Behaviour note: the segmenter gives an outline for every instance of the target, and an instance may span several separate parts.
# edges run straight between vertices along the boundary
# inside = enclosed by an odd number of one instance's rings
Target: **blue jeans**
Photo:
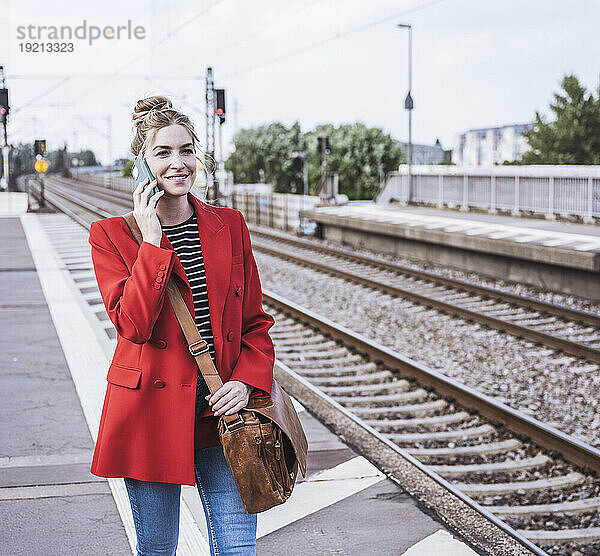
[[[195,451],[195,463],[196,485],[202,501],[206,518],[211,556],[247,556],[256,554],[256,540],[257,518],[256,514],[246,514],[237,487],[221,446],[200,449]],[[180,498],[181,484],[143,481],[126,477],[124,479],[130,501],[137,538],[136,550],[138,556],[164,555],[175,556],[179,534]]]

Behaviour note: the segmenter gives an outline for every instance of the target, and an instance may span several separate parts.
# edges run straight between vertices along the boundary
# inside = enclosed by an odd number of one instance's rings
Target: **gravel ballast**
[[[552,350],[427,308],[419,305],[288,262],[255,250],[254,254],[260,269],[261,281],[264,289],[270,290],[411,358],[445,374],[592,445],[600,447],[600,411],[597,393],[600,387],[600,377],[597,365]],[[570,305],[590,310],[597,307],[577,302]],[[556,300],[552,294],[548,294],[545,301]]]

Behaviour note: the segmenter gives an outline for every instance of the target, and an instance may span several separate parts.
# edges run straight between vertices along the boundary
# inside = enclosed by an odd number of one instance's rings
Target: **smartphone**
[[[148,165],[143,156],[139,155],[135,157],[133,166],[132,167],[132,175],[135,181],[135,185],[136,187],[147,178],[149,178],[149,184],[156,179],[152,174]],[[157,193],[160,189],[156,184],[149,196],[149,197]]]

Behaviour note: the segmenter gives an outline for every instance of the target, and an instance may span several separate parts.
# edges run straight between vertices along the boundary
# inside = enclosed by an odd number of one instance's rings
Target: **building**
[[[535,124],[527,123],[525,124],[513,124],[504,126],[469,130],[460,135],[459,146],[454,152],[453,162],[462,166],[492,166],[496,164],[501,164],[506,160],[511,161],[520,160],[524,152],[530,149],[525,137],[521,135]]]
[[[412,144],[412,163],[416,165],[421,165],[438,164],[444,162],[449,161],[451,156],[451,151],[444,151],[438,138],[434,145]],[[408,143],[404,142],[400,142],[400,144],[404,149],[408,149]]]

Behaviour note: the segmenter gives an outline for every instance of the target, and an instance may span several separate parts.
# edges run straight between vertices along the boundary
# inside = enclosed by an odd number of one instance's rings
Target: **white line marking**
[[[81,297],[68,271],[60,260],[41,224],[39,217],[32,213],[19,215],[21,220],[53,322],[55,327],[77,391],[87,423],[93,438],[96,442],[99,422],[106,386],[106,373],[110,361],[102,348],[95,331],[84,313],[90,311]],[[203,556],[209,554],[208,546],[192,516],[187,504],[182,499],[181,506],[181,522],[179,544],[177,551],[177,556]],[[128,495],[122,478],[109,478],[108,482],[127,534],[132,553],[136,553],[135,545],[136,541],[135,530]],[[73,229],[80,227],[73,223]]]
[[[297,400],[292,396],[290,396],[292,402],[297,413],[299,413],[306,410],[305,409],[304,406]]]
[[[43,466],[56,465],[65,465],[81,463],[91,463],[90,453],[86,451],[76,453],[22,456],[10,456],[0,457],[0,468],[21,467]]]
[[[386,476],[362,456],[358,456],[331,469],[325,470],[310,477],[305,481],[297,484],[288,501],[284,503],[258,515],[258,522],[257,539],[333,504],[383,480]]]
[[[477,556],[477,553],[470,549],[467,545],[456,539],[449,533],[443,530],[438,531],[427,537],[414,545],[401,555],[404,556]]]

